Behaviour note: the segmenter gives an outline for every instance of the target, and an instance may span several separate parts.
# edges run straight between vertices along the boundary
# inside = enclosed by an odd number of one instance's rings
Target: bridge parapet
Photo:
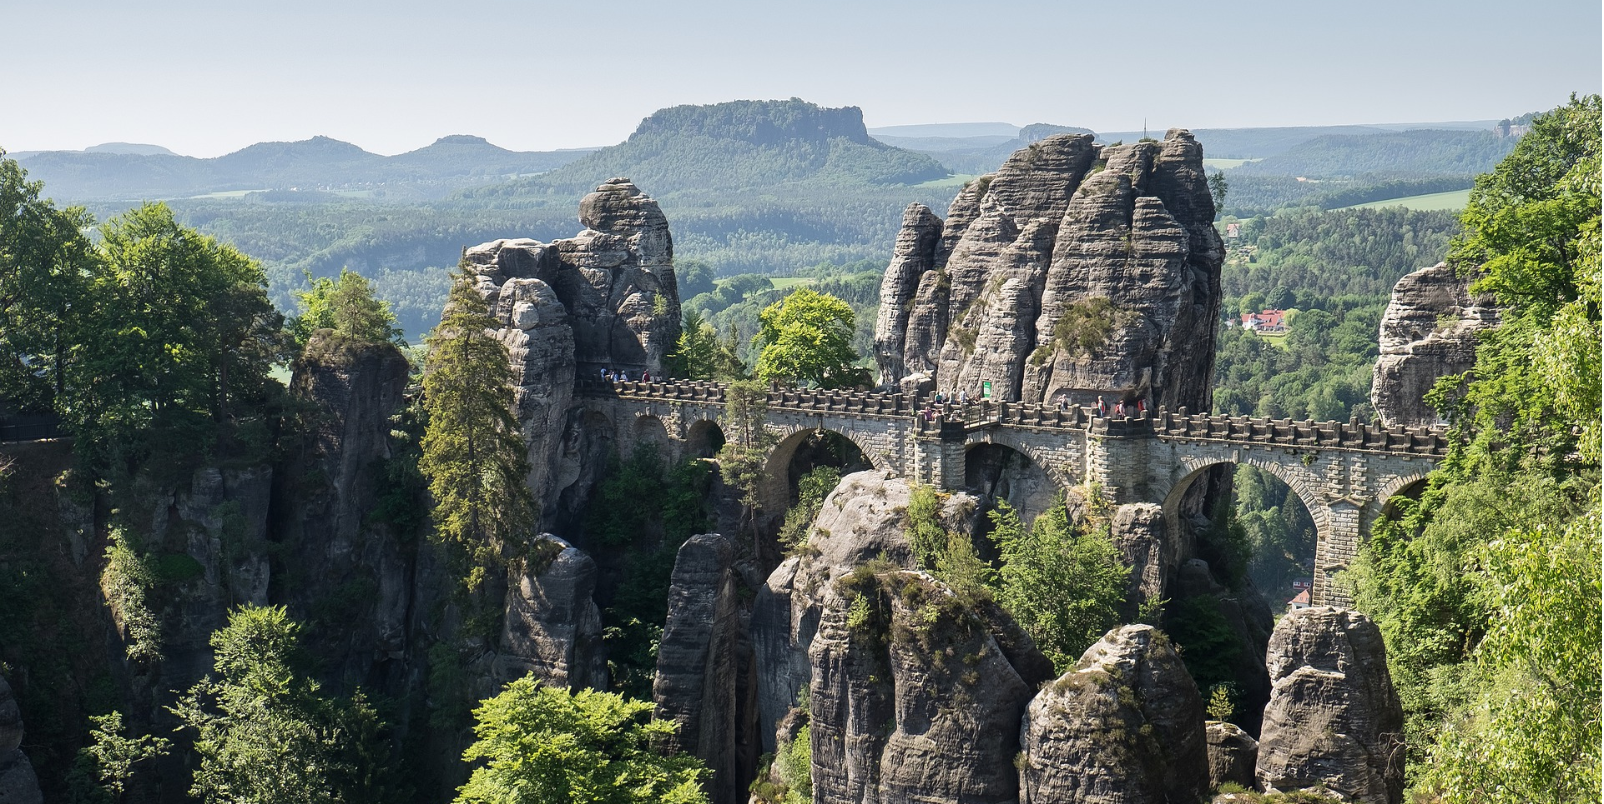
[[[1351,451],[1417,455],[1439,458],[1448,454],[1449,442],[1438,428],[1389,428],[1350,422],[1254,418],[1207,414],[1190,414],[1183,408],[1175,412],[1161,409],[1153,421],[1153,434],[1162,439],[1190,440],[1258,444],[1310,449],[1335,449]]]

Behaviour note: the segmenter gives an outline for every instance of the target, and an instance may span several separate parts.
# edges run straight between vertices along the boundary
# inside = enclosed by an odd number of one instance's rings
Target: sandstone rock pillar
[[[1268,649],[1267,664],[1274,689],[1265,711],[1256,767],[1257,780],[1266,792],[1297,790],[1319,785],[1363,804],[1398,804],[1403,795],[1403,711],[1390,679],[1380,630],[1369,618],[1350,610],[1318,606],[1289,613],[1275,627]]]

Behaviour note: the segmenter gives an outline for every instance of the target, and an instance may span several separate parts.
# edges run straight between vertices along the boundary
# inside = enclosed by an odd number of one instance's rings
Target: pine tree
[[[435,539],[458,548],[458,559],[464,559],[468,589],[478,589],[486,569],[517,550],[535,521],[536,504],[525,482],[530,468],[514,410],[513,374],[506,347],[492,335],[496,324],[475,286],[476,275],[465,263],[455,280],[441,322],[426,339],[428,350],[423,381],[424,407],[428,417],[420,464],[435,502]]]

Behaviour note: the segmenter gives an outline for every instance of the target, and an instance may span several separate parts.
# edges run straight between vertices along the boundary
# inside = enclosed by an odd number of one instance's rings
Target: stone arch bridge
[[[1422,482],[1449,447],[1440,431],[1426,428],[1384,428],[1356,423],[1274,420],[1165,411],[1122,419],[1093,416],[1090,409],[1012,402],[942,406],[932,417],[901,393],[778,389],[768,392],[766,426],[781,438],[770,456],[765,501],[784,503],[789,457],[804,438],[821,430],[836,433],[854,442],[875,468],[948,490],[963,488],[969,452],[982,445],[998,445],[1023,454],[1060,487],[1096,482],[1110,503],[1158,503],[1173,523],[1186,490],[1211,467],[1227,464],[1250,464],[1283,480],[1306,506],[1318,529],[1312,602],[1342,605],[1349,602],[1331,580],[1353,559],[1364,536],[1392,497]],[[658,439],[674,455],[711,455],[724,406],[725,385],[708,382],[580,382],[574,404],[610,418],[624,448],[642,439]]]

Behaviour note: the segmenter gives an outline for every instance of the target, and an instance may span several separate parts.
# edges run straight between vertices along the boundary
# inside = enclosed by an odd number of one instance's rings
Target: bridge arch
[[[1179,476],[1163,495],[1162,504],[1167,523],[1177,521],[1181,501],[1196,480],[1212,468],[1224,465],[1250,465],[1275,477],[1285,483],[1308,511],[1315,523],[1317,532],[1323,536],[1329,526],[1329,509],[1322,499],[1318,479],[1310,469],[1298,461],[1296,468],[1288,461],[1278,459],[1268,452],[1251,452],[1245,455],[1200,457],[1190,456],[1181,459]]]
[[[1400,497],[1417,498],[1424,489],[1431,470],[1427,469],[1392,478],[1381,486],[1376,498],[1380,505],[1380,514],[1384,517],[1394,516],[1397,512],[1395,500]]]
[[[870,468],[885,469],[866,443],[852,433],[814,426],[793,426],[781,428],[770,426],[782,436],[766,457],[764,471],[765,479],[759,495],[759,504],[767,514],[783,514],[791,504],[791,495],[800,475],[794,476],[794,464],[803,450],[811,453],[821,445],[850,448],[851,454],[844,456],[841,461],[843,472]],[[816,456],[809,454],[804,456],[804,462],[812,464]],[[829,465],[835,462],[825,460]]]
[[[983,497],[1006,500],[1027,523],[1050,507],[1058,493],[1067,487],[1033,450],[1000,440],[970,442],[964,446],[964,485],[966,489]]]
[[[714,458],[727,439],[722,428],[715,419],[703,418],[689,422],[684,433],[686,456],[692,458]]]
[[[660,458],[671,459],[670,451],[671,441],[668,429],[661,419],[651,414],[636,415],[631,426],[631,449],[648,443],[655,448]]]

